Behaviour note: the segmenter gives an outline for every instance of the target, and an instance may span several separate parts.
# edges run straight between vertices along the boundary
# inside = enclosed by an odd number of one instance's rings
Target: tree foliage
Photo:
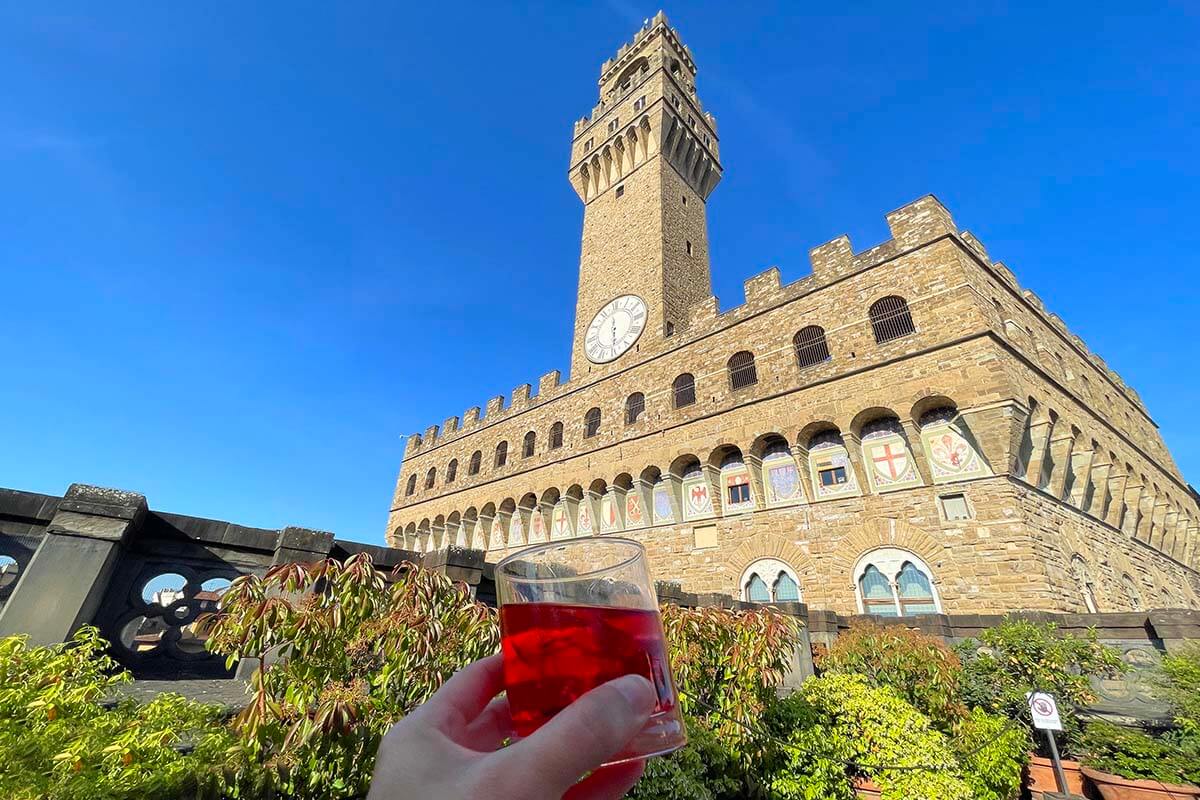
[[[963,663],[962,698],[969,705],[1031,724],[1027,696],[1029,692],[1044,691],[1055,695],[1068,733],[1073,736],[1079,727],[1072,707],[1087,706],[1096,699],[1091,682],[1092,677],[1111,677],[1122,671],[1124,666],[1117,650],[1099,642],[1095,630],[1089,630],[1084,637],[1062,636],[1053,623],[1041,623],[1007,617],[999,626],[981,632],[979,640],[964,641],[957,649]]]
[[[376,570],[368,554],[357,554],[342,563],[329,559],[309,565],[289,564],[272,569],[265,577],[238,577],[224,595],[208,647],[232,662],[250,656],[262,661],[251,682],[252,695],[246,708],[234,721],[234,728],[249,759],[264,766],[275,792],[317,800],[365,795],[380,739],[389,726],[425,700],[458,669],[498,650],[499,633],[495,612],[474,601],[465,587],[438,573],[406,564],[396,569],[388,580]]]
[[[83,627],[67,643],[46,647],[30,647],[24,635],[0,639],[0,797],[13,800],[113,800],[136,797],[140,800],[170,800],[217,788],[233,739],[220,720],[220,708],[196,703],[174,694],[161,694],[148,704],[112,700],[115,690],[132,677],[105,653],[109,645],[93,627]],[[189,752],[177,746],[187,743]]]
[[[860,674],[873,686],[888,686],[946,731],[965,716],[968,710],[960,698],[961,661],[953,651],[939,640],[915,630],[896,625],[885,626],[868,622],[858,622],[838,636],[818,665],[823,673]]]

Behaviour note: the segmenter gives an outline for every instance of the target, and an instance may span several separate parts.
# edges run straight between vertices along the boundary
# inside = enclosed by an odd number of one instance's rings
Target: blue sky
[[[241,4],[7,3],[0,8],[0,322],[5,372],[0,396],[0,486],[59,494],[74,480],[141,491],[155,508],[274,528],[289,524],[328,529],[345,538],[380,542],[405,436],[568,363],[582,210],[565,177],[572,123],[594,105],[599,67],[657,8],[621,1],[572,4],[245,3]],[[845,232],[859,251],[887,238],[884,213],[931,191],[1143,396],[1186,477],[1200,479],[1195,340],[1200,243],[1200,21],[1195,4],[1032,4],[853,4],[854,12],[829,13],[829,5],[680,3],[665,9],[697,58],[699,93],[719,122],[726,175],[708,204],[714,286],[724,309],[742,302],[742,280],[774,264],[789,282],[808,273],[807,250]]]

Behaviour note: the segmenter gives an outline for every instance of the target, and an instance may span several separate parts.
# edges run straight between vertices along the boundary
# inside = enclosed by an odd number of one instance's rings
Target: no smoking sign
[[[1034,727],[1038,729],[1059,731],[1063,729],[1061,720],[1055,700],[1050,694],[1042,692],[1036,692],[1029,695],[1029,703]]]

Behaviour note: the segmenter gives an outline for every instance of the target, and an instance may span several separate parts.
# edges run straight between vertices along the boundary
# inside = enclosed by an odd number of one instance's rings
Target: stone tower
[[[665,341],[688,324],[688,308],[711,295],[705,201],[722,176],[715,119],[702,108],[695,87],[696,68],[690,51],[660,11],[600,69],[599,100],[590,117],[575,122],[569,177],[585,206],[571,373],[572,379],[594,380],[662,349]]]

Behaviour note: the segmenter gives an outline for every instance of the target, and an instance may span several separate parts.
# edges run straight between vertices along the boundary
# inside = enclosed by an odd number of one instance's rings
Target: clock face
[[[623,295],[612,300],[599,311],[593,319],[587,331],[585,343],[585,353],[592,363],[606,363],[612,361],[624,353],[637,341],[645,326],[647,315],[645,303],[641,298],[634,295]]]

